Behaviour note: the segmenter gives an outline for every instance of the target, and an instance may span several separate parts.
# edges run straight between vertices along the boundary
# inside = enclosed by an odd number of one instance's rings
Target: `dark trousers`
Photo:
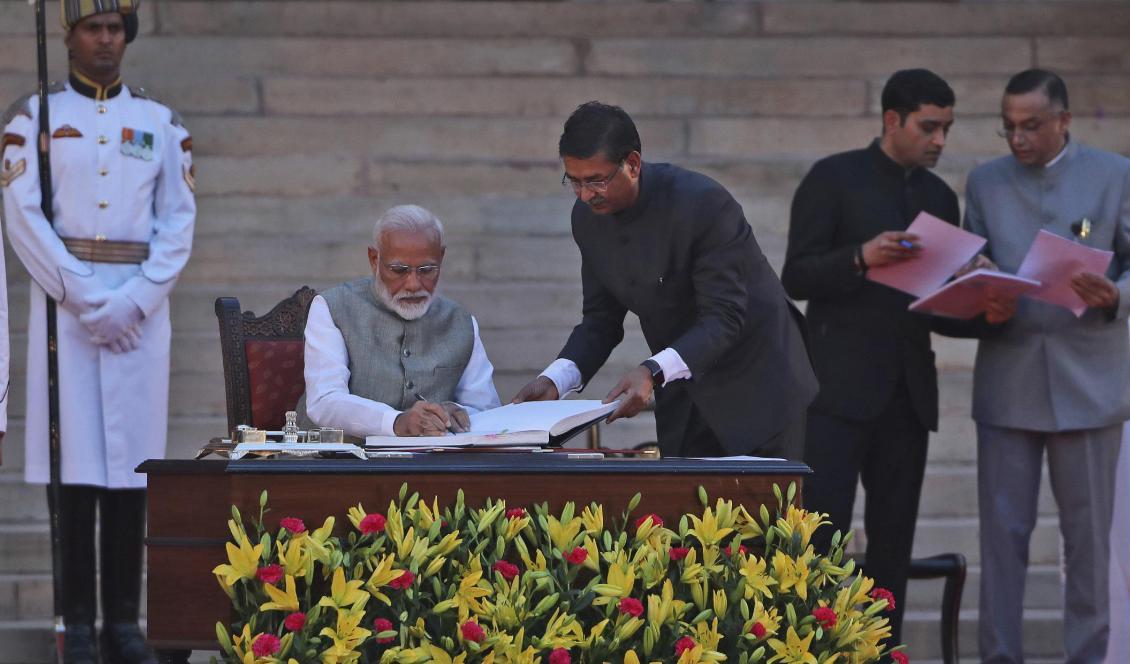
[[[145,489],[114,490],[82,485],[65,485],[61,488],[59,519],[63,566],[62,574],[64,605],[64,619],[67,627],[82,625],[93,626],[97,612],[97,562],[100,558],[103,618],[105,623],[136,623],[139,610],[145,516]],[[100,522],[98,543],[95,534],[96,522]],[[100,544],[100,555],[96,555],[96,544]]]
[[[928,432],[915,413],[904,388],[900,388],[888,408],[875,420],[860,422],[814,412],[809,413],[805,461],[814,472],[805,482],[804,501],[806,509],[829,514],[832,525],[818,529],[812,541],[818,553],[826,552],[834,530],[850,530],[857,483],[861,477],[865,493],[864,527],[866,535],[866,574],[875,579],[876,586],[890,590],[896,598],[896,610],[890,613],[892,632],[891,643],[901,643],[901,625],[906,602],[907,577],[927,453]]]
[[[683,410],[682,415],[683,435],[676,441],[678,445],[677,449],[662,449],[664,456],[695,457],[718,457],[732,454],[723,448],[717,436],[688,398],[681,406]],[[801,458],[805,439],[806,419],[802,413],[798,418],[783,430],[768,440],[750,443],[750,449],[739,453],[759,456],[787,458],[795,460]]]

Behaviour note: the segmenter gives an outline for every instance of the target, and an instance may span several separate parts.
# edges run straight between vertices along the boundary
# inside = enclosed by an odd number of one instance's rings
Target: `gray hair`
[[[379,241],[384,233],[396,231],[404,231],[416,233],[433,233],[437,238],[441,247],[445,247],[444,232],[443,226],[439,219],[430,211],[420,206],[414,205],[398,205],[387,210],[374,224],[372,239],[372,248],[379,249]]]

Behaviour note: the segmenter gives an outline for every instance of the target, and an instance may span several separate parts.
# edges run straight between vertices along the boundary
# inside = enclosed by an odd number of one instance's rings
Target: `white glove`
[[[96,338],[92,338],[92,342],[97,344],[106,346],[110,351],[116,354],[125,353],[135,350],[140,346],[141,334],[140,326],[134,325],[127,329],[122,336],[115,340],[105,343]]]
[[[95,309],[79,316],[79,320],[91,333],[95,342],[105,346],[115,342],[121,343],[123,337],[130,328],[138,325],[145,316],[139,307],[120,290],[110,290],[90,296],[88,301]]]

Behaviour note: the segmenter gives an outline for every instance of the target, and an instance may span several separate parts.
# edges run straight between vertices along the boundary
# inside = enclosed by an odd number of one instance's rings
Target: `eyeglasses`
[[[437,278],[440,270],[440,265],[436,264],[427,264],[413,267],[408,265],[397,263],[388,263],[383,266],[398,279],[403,279],[413,272],[417,274],[418,278],[422,280],[429,280]]]
[[[598,180],[581,182],[571,177],[567,173],[563,175],[561,182],[562,187],[571,191],[578,196],[583,190],[587,190],[593,193],[602,194],[606,192],[611,182],[619,173],[625,162],[622,160],[618,164],[613,172],[606,177]]]
[[[996,130],[996,134],[1000,137],[1010,141],[1014,138],[1022,138],[1026,140],[1035,136],[1046,124],[1052,120],[1052,117],[1048,116],[1037,122],[1027,124],[1029,126],[1008,128],[1006,127]]]

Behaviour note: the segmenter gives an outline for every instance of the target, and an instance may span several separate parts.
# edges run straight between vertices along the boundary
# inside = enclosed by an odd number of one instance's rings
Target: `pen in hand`
[[[460,422],[455,413],[450,412],[444,404],[440,404],[440,407],[444,409],[447,413],[450,423],[447,427],[448,430],[454,433],[462,433],[467,431],[467,425],[462,422]],[[417,400],[424,403],[432,403],[417,391],[414,395]]]

